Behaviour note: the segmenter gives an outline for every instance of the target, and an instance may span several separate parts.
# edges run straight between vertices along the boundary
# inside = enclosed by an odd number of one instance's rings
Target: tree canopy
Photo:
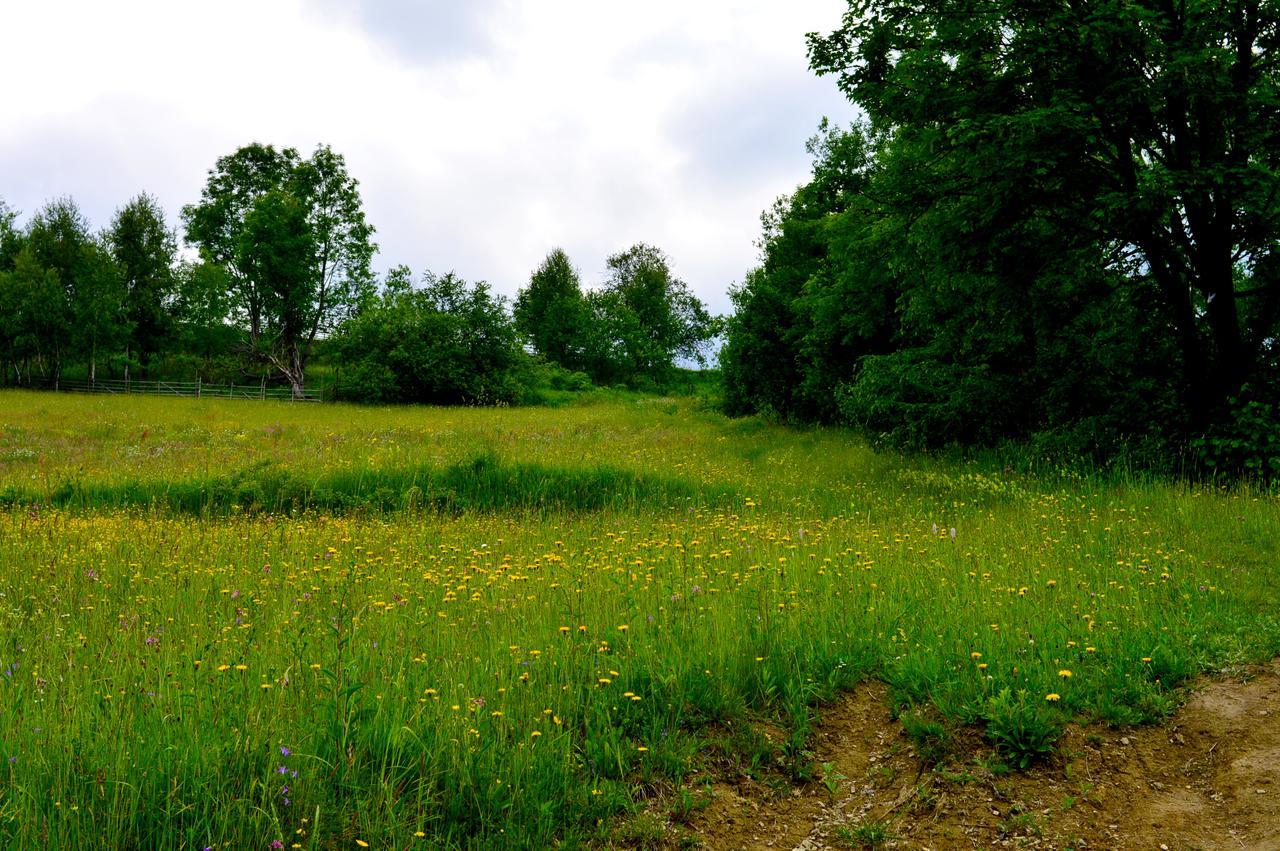
[[[375,247],[372,242],[373,228],[365,220],[357,182],[347,172],[344,159],[327,146],[319,146],[309,159],[303,160],[295,149],[252,143],[219,160],[210,172],[200,202],[183,208],[187,240],[200,249],[203,260],[226,271],[233,293],[232,308],[245,333],[249,351],[278,371],[300,395],[304,386],[306,364],[317,337],[334,329],[373,290],[374,280],[370,266]]]
[[[117,211],[105,235],[106,242],[119,267],[125,293],[124,315],[131,329],[128,345],[134,355],[145,360],[159,353],[172,333],[170,303],[176,294],[178,257],[176,234],[166,225],[164,213],[157,199],[144,193],[137,196]]]
[[[501,297],[495,297],[484,282],[470,285],[452,273],[439,276],[427,272],[416,287],[408,267],[397,267],[390,272],[382,294],[368,303],[361,313],[344,324],[335,339],[336,356],[343,369],[343,397],[364,402],[403,402],[445,404],[494,404],[514,402],[519,388],[518,371],[522,362],[514,326]]]
[[[518,293],[512,310],[516,327],[540,355],[571,370],[579,370],[585,366],[582,335],[587,316],[579,273],[563,250],[556,248],[551,251],[543,262],[532,274],[529,285]]]
[[[765,233],[762,265],[740,287],[725,360],[728,399],[739,409],[856,423],[904,444],[933,445],[1057,433],[1093,450],[1144,435],[1180,441],[1224,427],[1245,397],[1275,393],[1280,294],[1276,252],[1280,214],[1276,172],[1280,125],[1275,46],[1280,33],[1280,7],[1260,2],[1089,0],[1067,3],[853,0],[836,32],[809,36],[811,65],[835,80],[866,117],[864,124],[821,141],[812,181],[780,206]]]

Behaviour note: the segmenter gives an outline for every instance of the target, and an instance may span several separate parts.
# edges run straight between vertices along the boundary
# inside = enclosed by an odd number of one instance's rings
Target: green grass
[[[1059,472],[1033,477],[981,465],[873,453],[849,434],[726,420],[674,399],[621,398],[553,409],[390,409],[146,398],[114,399],[0,392],[0,759],[0,843],[15,847],[353,847],[538,848],[602,838],[654,788],[668,788],[676,810],[701,800],[682,783],[709,736],[752,714],[777,720],[798,775],[819,703],[866,677],[883,678],[921,746],[945,756],[950,726],[982,729],[1015,764],[1042,757],[1068,719],[1124,724],[1160,721],[1176,706],[1178,683],[1199,672],[1269,657],[1279,651],[1280,515],[1275,495]]]

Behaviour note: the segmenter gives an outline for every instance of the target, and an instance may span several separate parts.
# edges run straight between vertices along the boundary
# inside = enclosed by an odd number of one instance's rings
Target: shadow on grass
[[[46,492],[14,488],[0,489],[0,506],[46,505],[68,509],[94,510],[137,507],[197,515],[222,515],[236,513],[293,513],[312,511],[338,513],[418,511],[454,514],[520,511],[539,513],[590,512],[612,509],[658,508],[664,509],[725,504],[733,498],[733,491],[725,487],[708,487],[681,479],[644,475],[606,466],[570,469],[523,463],[505,463],[489,452],[452,466],[381,470],[338,471],[307,478],[265,464],[223,475],[180,481],[145,481],[114,483],[63,482]]]

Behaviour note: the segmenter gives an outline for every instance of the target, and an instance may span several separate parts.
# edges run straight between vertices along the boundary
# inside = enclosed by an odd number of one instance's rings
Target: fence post
[[[234,383],[233,380],[229,386],[228,398],[234,398]]]
[[[196,393],[197,398],[201,398],[201,377],[197,375],[197,395]]]

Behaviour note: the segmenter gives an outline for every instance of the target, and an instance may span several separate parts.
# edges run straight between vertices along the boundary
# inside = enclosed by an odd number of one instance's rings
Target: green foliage
[[[513,308],[513,316],[517,330],[530,342],[537,353],[569,370],[580,370],[584,365],[583,338],[587,315],[578,273],[563,250],[557,248],[551,252],[531,277],[529,286],[518,293]]]
[[[125,289],[125,315],[131,329],[127,344],[132,354],[145,361],[171,345],[175,317],[170,307],[177,290],[177,236],[166,224],[163,210],[154,197],[142,193],[117,211],[105,236],[113,258],[118,265]]]
[[[987,735],[1007,760],[1023,770],[1035,762],[1050,756],[1064,726],[1060,717],[1043,706],[1043,700],[1039,700],[1025,691],[1014,692],[1005,687],[988,699],[986,713]]]
[[[841,826],[836,829],[836,835],[849,849],[878,849],[894,838],[889,824],[882,821],[870,820],[854,826]]]
[[[892,295],[867,284],[864,275],[833,276],[833,266],[848,267],[852,255],[871,256],[853,243],[867,237],[859,228],[867,213],[857,205],[869,178],[869,140],[859,128],[843,131],[824,121],[807,148],[815,156],[812,180],[762,215],[761,266],[748,274],[743,284],[730,292],[736,311],[728,322],[726,341],[719,358],[725,385],[725,407],[732,415],[762,411],[795,420],[837,420],[834,388],[862,352],[883,350],[892,333]]]
[[[1272,191],[1280,164],[1269,154],[1280,142],[1277,68],[1268,59],[1280,27],[1280,11],[1267,5],[1199,2],[1165,6],[1102,0],[1031,12],[1004,0],[974,10],[958,0],[858,0],[834,34],[809,36],[813,69],[832,76],[868,119],[845,134],[825,125],[811,148],[815,162],[812,180],[766,215],[761,264],[737,290],[723,361],[727,410],[858,425],[898,446],[980,445],[1052,434],[1065,450],[1104,459],[1135,443],[1175,448],[1211,428],[1217,454],[1231,441],[1265,433],[1269,409],[1252,405],[1238,428],[1230,401],[1246,385],[1269,386],[1280,380],[1273,347],[1280,329],[1280,281],[1275,251],[1280,230],[1280,202]]]
[[[1199,465],[1220,476],[1230,478],[1242,476],[1263,482],[1280,481],[1280,384],[1272,383],[1267,385],[1251,384],[1244,386],[1240,395],[1229,400],[1228,415],[1193,442],[1191,447]]]
[[[12,378],[17,383],[31,380],[33,370],[57,369],[63,353],[70,345],[70,313],[57,271],[43,267],[29,246],[23,246],[16,255],[11,269],[0,271],[0,350],[6,362],[6,379]]]
[[[187,240],[199,249],[203,262],[221,268],[230,287],[228,307],[245,335],[249,351],[288,381],[298,393],[304,386],[306,365],[317,337],[330,331],[372,295],[373,281],[370,265],[374,251],[372,227],[365,220],[357,182],[347,172],[344,159],[323,144],[305,161],[294,148],[280,149],[255,143],[219,159],[209,174],[200,202],[182,208]]]
[[[226,321],[230,313],[231,287],[229,276],[224,267],[210,263],[183,263],[176,270],[176,292],[173,302],[174,348],[179,352],[191,355],[203,365],[196,374],[206,375],[204,368],[216,358],[229,356],[236,348],[241,336],[235,327]],[[241,358],[235,357],[236,372],[242,368]]]
[[[495,297],[484,283],[469,285],[452,273],[441,276],[425,273],[420,289],[411,288],[408,269],[393,270],[389,285],[380,298],[367,302],[363,310],[341,327],[332,347],[341,372],[340,393],[344,398],[366,402],[407,402],[445,404],[498,404],[514,402],[522,389],[521,379],[526,360],[519,347],[515,329],[501,297]]]
[[[641,243],[610,257],[607,264],[611,275],[602,290],[592,293],[588,299],[593,335],[588,337],[586,360],[588,369],[600,383],[643,378],[660,384],[672,378],[677,357],[703,362],[702,346],[718,333],[718,324],[683,282],[671,273],[669,260],[660,249]]]
[[[951,752],[951,738],[946,726],[927,712],[917,709],[903,714],[899,719],[903,726],[904,733],[911,739],[920,758],[924,763],[932,765],[944,761]]]
[[[51,313],[42,322],[47,333],[40,343],[53,378],[59,377],[66,359],[78,357],[90,362],[89,374],[93,378],[100,356],[119,350],[131,329],[127,314],[125,281],[107,246],[91,233],[89,223],[71,198],[62,198],[50,202],[35,214],[27,227],[26,242],[34,259],[43,268],[55,272],[62,289],[61,299],[48,298],[44,305]]]
[[[370,473],[335,473],[318,477],[295,474],[268,464],[182,481],[104,485],[68,479],[46,489],[0,488],[0,508],[44,503],[56,507],[82,510],[143,509],[204,517],[223,517],[246,513],[295,514],[313,512],[336,514],[403,511],[446,514],[510,512],[549,513],[604,511],[652,505],[719,505],[728,503],[734,494],[726,488],[694,488],[675,478],[644,476],[605,465],[579,470],[564,470],[537,464],[505,462],[490,453],[484,453],[445,467],[419,466]]]
[[[594,383],[655,389],[669,386],[678,376],[677,360],[705,362],[704,348],[719,333],[720,323],[673,273],[665,253],[651,245],[639,244],[608,258],[609,278],[601,288],[583,294],[578,273],[563,250],[554,249],[531,277],[530,285],[518,293],[513,312],[517,329],[542,357],[571,371],[586,373]]]
[[[18,213],[7,205],[3,198],[0,198],[0,271],[12,269],[17,255],[25,243],[25,236],[16,225]]]

